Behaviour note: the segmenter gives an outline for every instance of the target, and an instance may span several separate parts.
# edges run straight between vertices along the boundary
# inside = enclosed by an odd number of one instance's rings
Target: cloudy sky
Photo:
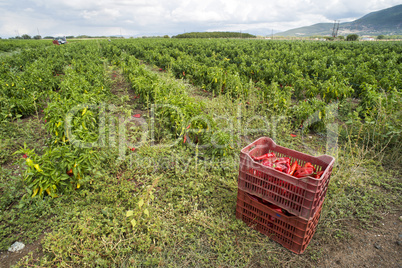
[[[46,36],[71,35],[122,35],[126,36],[175,35],[185,32],[200,31],[238,31],[262,35],[267,35],[271,34],[272,29],[276,32],[313,24],[321,22],[332,22],[336,19],[344,22],[356,19],[368,13],[400,4],[402,0],[264,0],[202,0],[198,1],[190,0],[101,0],[0,0],[0,37],[8,37],[25,34],[33,36],[39,33],[42,37]]]

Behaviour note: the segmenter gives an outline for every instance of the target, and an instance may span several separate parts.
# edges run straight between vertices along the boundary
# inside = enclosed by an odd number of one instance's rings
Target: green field
[[[0,238],[0,253],[17,240],[28,244],[40,240],[41,247],[19,261],[18,266],[73,267],[142,267],[146,266],[187,267],[306,267],[322,266],[332,249],[355,239],[359,230],[369,230],[385,220],[385,215],[400,213],[401,205],[402,57],[401,42],[327,42],[220,39],[160,39],[79,40],[60,46],[51,45],[51,41],[0,40]],[[304,254],[296,255],[250,228],[235,216],[240,149],[262,136],[272,137],[278,145],[313,155],[331,154],[336,159],[322,213],[316,233]],[[387,253],[392,261],[395,255]]]

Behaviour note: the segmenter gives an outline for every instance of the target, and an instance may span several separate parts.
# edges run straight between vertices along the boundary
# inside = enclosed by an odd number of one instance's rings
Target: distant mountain
[[[393,7],[370,13],[352,22],[340,23],[338,35],[345,35],[353,33],[361,35],[382,35],[380,34],[398,35],[402,35],[402,4]],[[302,36],[325,35],[331,35],[335,23],[319,23],[309,26],[302,27],[275,34],[281,36]]]

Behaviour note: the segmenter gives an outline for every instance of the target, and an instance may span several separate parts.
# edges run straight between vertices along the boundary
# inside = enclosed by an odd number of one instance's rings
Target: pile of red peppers
[[[304,166],[300,166],[296,160],[290,165],[290,158],[286,157],[282,157],[278,158],[276,157],[275,153],[271,152],[258,157],[252,157],[254,161],[260,162],[264,166],[270,167],[281,172],[291,175],[295,177],[300,178],[308,176],[319,179],[325,171],[316,172],[316,168],[308,161]]]

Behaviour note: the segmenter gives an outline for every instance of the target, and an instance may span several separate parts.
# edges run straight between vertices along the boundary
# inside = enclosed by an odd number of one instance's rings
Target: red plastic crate
[[[335,159],[332,156],[324,155],[317,157],[312,156],[280,146],[276,145],[272,139],[263,136],[241,150],[238,184],[238,188],[251,194],[259,197],[286,210],[290,213],[306,220],[312,219],[323,202],[327,191],[331,173]],[[253,160],[251,156],[259,156],[273,151],[277,157],[289,157],[292,164],[296,159],[299,165],[303,165],[307,162],[313,163],[317,171],[325,171],[319,180],[312,177],[297,178],[261,164]]]
[[[239,189],[238,190],[236,213],[236,218],[243,220],[247,225],[272,239],[293,252],[299,254],[303,253],[311,240],[315,232],[319,219],[322,207],[319,207],[313,219],[308,221],[295,216],[288,216],[283,213],[279,212],[260,202],[247,193]]]

